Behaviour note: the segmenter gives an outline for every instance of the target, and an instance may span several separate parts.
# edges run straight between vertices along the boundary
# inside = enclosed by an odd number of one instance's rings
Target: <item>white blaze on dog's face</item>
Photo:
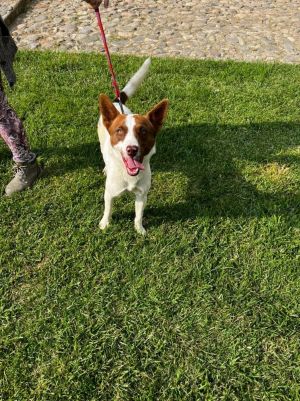
[[[119,152],[121,156],[128,174],[134,176],[138,174],[140,170],[144,170],[143,161],[144,157],[150,153],[155,144],[156,135],[162,126],[167,113],[168,105],[168,100],[164,100],[157,104],[150,112],[145,115],[132,114],[126,115],[120,113],[106,95],[100,95],[99,102],[100,110],[104,124],[110,135],[111,144],[115,150]]]

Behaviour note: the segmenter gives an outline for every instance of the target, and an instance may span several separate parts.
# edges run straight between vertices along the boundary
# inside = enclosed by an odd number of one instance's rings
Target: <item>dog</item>
[[[147,199],[147,195],[151,185],[151,177],[150,160],[156,151],[156,136],[166,118],[169,103],[166,98],[155,106],[146,115],[134,114],[125,106],[125,102],[134,94],[147,75],[151,62],[149,57],[122,90],[120,97],[124,113],[121,113],[121,107],[117,101],[112,102],[107,95],[100,94],[99,101],[100,118],[98,124],[98,133],[101,151],[105,165],[104,171],[106,178],[104,200],[104,213],[99,225],[102,230],[106,229],[110,222],[112,213],[113,199],[126,191],[133,192],[135,196],[135,217],[134,224],[136,231],[140,234],[145,235],[146,231],[143,226],[143,213]]]

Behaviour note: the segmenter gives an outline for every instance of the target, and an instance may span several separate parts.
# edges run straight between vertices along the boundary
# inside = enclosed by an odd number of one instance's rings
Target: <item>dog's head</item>
[[[168,105],[168,100],[163,100],[159,103],[145,115],[133,114],[129,115],[121,114],[106,95],[101,94],[99,100],[99,105],[104,124],[110,135],[111,144],[115,150],[119,152],[128,174],[134,176],[138,174],[140,170],[144,170],[143,161],[144,157],[150,154],[154,148],[156,136],[164,121],[167,113]]]

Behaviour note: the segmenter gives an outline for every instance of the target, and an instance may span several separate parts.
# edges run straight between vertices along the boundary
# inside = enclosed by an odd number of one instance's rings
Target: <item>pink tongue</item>
[[[144,165],[130,157],[127,158],[123,158],[128,174],[134,176],[138,174],[139,172],[139,170],[144,170]]]
[[[126,159],[127,166],[131,169],[135,169],[137,168],[141,170],[144,170],[144,168],[143,164],[142,164],[136,160],[133,160],[135,159],[129,157],[129,158]]]

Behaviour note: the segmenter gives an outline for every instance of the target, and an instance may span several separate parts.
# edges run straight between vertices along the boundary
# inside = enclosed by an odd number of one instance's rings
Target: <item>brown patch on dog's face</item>
[[[113,121],[110,125],[108,131],[110,135],[110,139],[112,146],[114,146],[119,142],[123,141],[125,137],[128,132],[128,128],[125,122],[126,122],[126,116],[124,115],[119,114]]]
[[[135,119],[134,134],[138,141],[140,148],[140,161],[142,161],[144,157],[150,152],[153,147],[155,143],[156,135],[157,132],[147,117],[140,115],[135,115],[134,118]]]
[[[125,123],[126,116],[120,113],[116,108],[111,101],[107,95],[101,94],[99,98],[99,109],[103,119],[103,122],[110,135],[110,138],[112,146],[115,146],[118,142],[123,141],[128,131],[128,129]]]
[[[138,115],[134,116],[136,123],[134,129],[134,133],[139,142],[140,148],[140,152],[141,160],[143,160],[143,157],[150,153],[151,150],[155,144],[156,135],[161,128],[166,117],[169,102],[165,99],[156,105],[146,116]]]
[[[100,94],[99,99],[99,110],[102,116],[104,124],[108,131],[112,123],[117,117],[121,115],[120,113],[113,104],[109,98],[109,97],[103,94]]]

